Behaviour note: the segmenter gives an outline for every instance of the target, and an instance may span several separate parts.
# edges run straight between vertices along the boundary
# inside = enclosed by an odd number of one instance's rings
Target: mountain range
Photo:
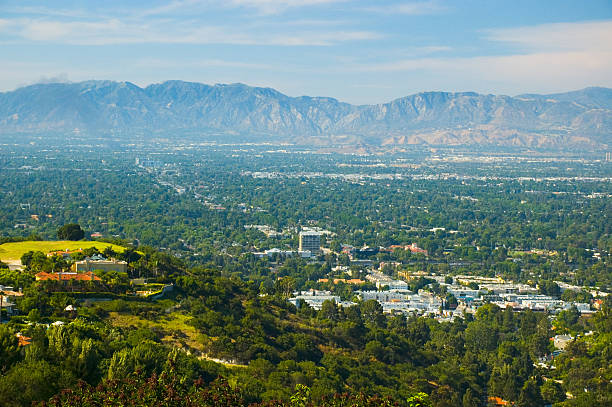
[[[78,83],[56,83],[31,85],[9,92],[0,93],[0,134],[60,132],[78,132],[82,134],[124,134],[132,132],[175,134],[185,131],[203,135],[214,134],[227,140],[245,135],[264,141],[290,142],[299,144],[326,145],[362,144],[384,146],[399,146],[412,144],[510,146],[554,148],[606,148],[612,144],[612,89],[593,87],[571,92],[545,95],[526,94],[513,97],[469,92],[423,92],[376,105],[352,105],[327,97],[290,97],[270,88],[251,87],[243,84],[215,85],[178,81],[169,81],[142,88],[129,82],[99,81],[87,81]]]

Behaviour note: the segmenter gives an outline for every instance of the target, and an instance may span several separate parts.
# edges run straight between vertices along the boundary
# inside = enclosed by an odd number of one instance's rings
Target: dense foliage
[[[242,406],[257,407],[389,407],[400,405],[389,398],[382,398],[375,396],[367,396],[362,393],[352,395],[345,393],[336,395],[313,402],[310,397],[310,390],[307,386],[297,385],[296,391],[289,400],[277,400],[259,403],[248,403],[240,396],[240,392],[222,380],[217,380],[205,387],[203,380],[196,380],[192,386],[185,386],[180,384],[174,379],[169,379],[167,375],[163,374],[159,377],[155,375],[145,380],[139,377],[135,379],[115,380],[109,380],[105,381],[95,388],[83,382],[79,382],[75,390],[67,390],[54,397],[47,403],[41,403],[41,407],[73,407],[86,405],[104,406],[145,407],[151,406],[204,407],[238,407]],[[415,394],[408,402],[408,407],[426,407],[430,405],[426,394]]]
[[[64,225],[58,229],[57,234],[57,238],[60,240],[79,240],[84,239],[85,233],[78,224],[71,223]]]
[[[586,401],[610,402],[609,362],[612,315],[609,302],[589,320],[563,312],[551,321],[546,314],[527,312],[517,313],[491,305],[481,307],[473,318],[440,323],[433,319],[384,315],[378,302],[370,300],[345,309],[327,301],[319,312],[303,305],[299,310],[284,300],[282,291],[260,297],[258,287],[234,277],[221,277],[217,271],[196,268],[177,272],[174,295],[169,299],[151,302],[126,298],[114,301],[85,303],[79,308],[79,317],[67,324],[49,327],[21,324],[18,318],[2,328],[4,374],[0,378],[0,404],[5,405],[25,405],[31,400],[45,400],[65,387],[72,388],[80,379],[95,387],[102,380],[140,379],[152,375],[169,374],[183,385],[199,379],[208,384],[221,374],[237,389],[234,393],[247,403],[290,399],[297,384],[308,386],[312,400],[318,402],[337,393],[389,396],[402,406],[417,393],[428,393],[431,405],[480,405],[487,396],[494,395],[525,405],[537,405],[543,400],[563,402],[566,390],[577,396],[567,405],[588,405]],[[23,310],[38,311],[37,320],[65,319],[64,305],[75,301],[70,293],[47,293],[43,286],[32,284],[21,302]],[[554,359],[554,370],[533,364],[552,351],[550,338],[553,329],[574,334],[595,332],[573,342],[567,352]],[[14,335],[16,328],[32,339],[32,344],[23,349],[17,348]],[[224,366],[209,360],[212,356]]]

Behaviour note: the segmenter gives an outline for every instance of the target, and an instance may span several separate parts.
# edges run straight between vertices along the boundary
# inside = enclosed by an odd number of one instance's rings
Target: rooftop
[[[59,281],[75,280],[80,281],[101,281],[101,279],[93,274],[93,272],[83,273],[70,272],[52,273],[40,272],[35,275],[37,281],[46,281],[50,280]]]

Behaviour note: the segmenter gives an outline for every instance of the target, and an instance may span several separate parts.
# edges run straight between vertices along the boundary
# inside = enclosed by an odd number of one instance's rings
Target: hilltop
[[[0,245],[0,261],[6,261],[13,262],[19,260],[23,254],[29,251],[40,251],[44,253],[48,253],[54,251],[58,251],[86,249],[94,247],[102,252],[106,247],[110,247],[116,252],[123,252],[126,248],[109,243],[94,241],[22,241],[20,242],[13,242],[5,243]]]

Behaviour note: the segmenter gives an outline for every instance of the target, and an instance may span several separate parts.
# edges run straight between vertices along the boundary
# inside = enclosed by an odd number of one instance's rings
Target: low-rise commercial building
[[[97,259],[87,258],[83,260],[75,262],[71,267],[72,271],[77,272],[90,272],[95,270],[110,271],[127,272],[127,262],[123,261],[119,261],[115,259],[108,260],[104,259]]]
[[[313,290],[308,291],[300,292],[295,292],[293,297],[288,299],[289,301],[297,307],[299,305],[301,299],[310,306],[316,310],[321,310],[323,302],[328,301],[340,302],[340,297],[334,295],[329,291]]]

